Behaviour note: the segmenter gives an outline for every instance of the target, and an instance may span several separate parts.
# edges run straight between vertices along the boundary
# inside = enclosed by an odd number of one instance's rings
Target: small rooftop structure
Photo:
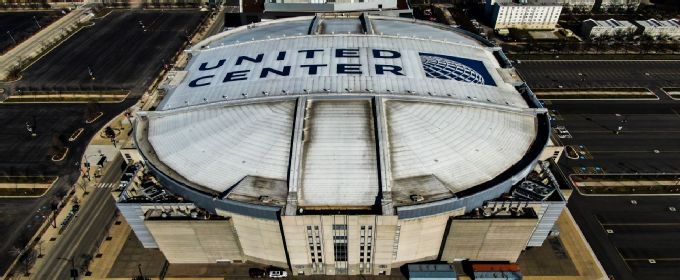
[[[458,279],[457,274],[452,264],[409,264],[408,267],[409,279],[412,280],[442,279]]]
[[[523,278],[522,274],[521,274],[519,265],[515,263],[476,263],[472,265],[474,277],[473,279],[478,280],[519,280]]]

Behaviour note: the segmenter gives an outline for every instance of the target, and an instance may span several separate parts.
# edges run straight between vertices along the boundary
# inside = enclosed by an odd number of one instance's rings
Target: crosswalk
[[[116,185],[113,183],[101,183],[97,184],[96,188],[112,188]]]

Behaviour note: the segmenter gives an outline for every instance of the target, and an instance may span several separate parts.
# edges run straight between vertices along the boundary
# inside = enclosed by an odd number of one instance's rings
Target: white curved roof
[[[255,40],[242,43],[230,42],[218,47],[194,48],[183,79],[173,84],[156,112],[142,112],[142,121],[148,122],[148,139],[137,139],[149,143],[155,155],[154,164],[172,171],[191,185],[218,193],[228,192],[247,177],[288,182],[288,201],[295,198],[298,206],[312,209],[372,207],[383,193],[419,178],[455,193],[489,181],[506,170],[525,155],[536,136],[536,110],[529,107],[510,82],[504,80],[491,50],[477,44],[371,34],[315,34]],[[399,21],[398,24],[408,24],[411,31],[433,27]],[[229,36],[219,35],[199,45],[210,45]],[[380,18],[372,28],[376,30],[390,19]],[[298,20],[282,20],[282,27],[287,25]],[[267,28],[276,29],[276,22],[269,22]],[[462,38],[469,38],[451,31],[445,31]],[[245,28],[240,36],[245,38],[249,30]],[[314,72],[308,65],[317,65]]]

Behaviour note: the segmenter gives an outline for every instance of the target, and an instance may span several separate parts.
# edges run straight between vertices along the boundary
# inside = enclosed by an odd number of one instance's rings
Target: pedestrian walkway
[[[93,261],[90,265],[90,269],[91,275],[85,277],[82,279],[105,279],[113,266],[128,237],[132,230],[123,217],[120,216],[113,221],[106,238],[104,242],[102,242]]]
[[[100,188],[111,189],[118,185],[115,183],[100,183],[95,186],[96,188]]]
[[[524,279],[529,280],[592,280],[599,279],[604,280],[608,278],[601,265],[595,256],[593,252],[568,209],[565,209],[557,220],[557,224],[560,230],[560,239],[568,255],[571,259],[578,272],[579,276],[525,276]]]

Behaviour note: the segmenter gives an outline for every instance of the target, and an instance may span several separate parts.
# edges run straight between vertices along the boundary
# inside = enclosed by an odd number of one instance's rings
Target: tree
[[[66,147],[65,142],[66,144],[66,141],[65,136],[58,134],[54,133],[56,134],[53,134],[52,139],[51,154],[56,155],[61,155],[64,151]]]

